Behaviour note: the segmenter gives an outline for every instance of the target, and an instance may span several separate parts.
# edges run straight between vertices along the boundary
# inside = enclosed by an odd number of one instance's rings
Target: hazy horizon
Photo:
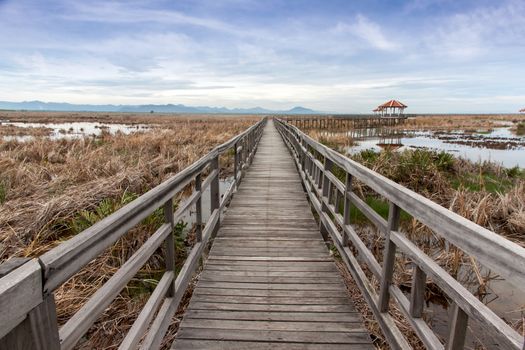
[[[52,1],[0,0],[0,101],[38,101],[78,104],[114,104],[118,105],[173,104],[235,108],[261,107],[274,110],[285,110],[298,106],[320,111],[342,113],[368,113],[377,105],[390,99],[397,99],[408,105],[407,113],[515,113],[525,106],[525,64],[525,0],[488,1],[417,0],[407,1],[372,1],[353,3],[341,0],[324,1],[242,0],[210,1],[152,1],[145,4],[138,1],[92,1],[75,3],[62,0]]]

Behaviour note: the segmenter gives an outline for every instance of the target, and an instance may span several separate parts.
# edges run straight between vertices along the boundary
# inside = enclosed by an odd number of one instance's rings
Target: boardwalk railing
[[[305,129],[312,128],[329,129],[338,128],[359,129],[376,128],[386,126],[391,126],[403,124],[409,117],[415,117],[415,115],[406,114],[389,116],[371,115],[364,115],[299,115],[281,116],[281,119],[289,124]]]
[[[425,346],[430,349],[463,349],[469,319],[474,320],[504,349],[525,349],[524,338],[499,317],[398,230],[401,209],[432,230],[444,239],[478,260],[484,266],[494,271],[521,290],[525,290],[525,249],[502,237],[456,214],[317,142],[292,125],[283,120],[276,120],[277,127],[294,157],[312,205],[319,215],[321,232],[327,239],[329,234],[341,256],[356,282],[392,348],[397,349],[411,348],[389,312],[391,301],[395,302]],[[424,296],[427,276],[448,296],[453,305],[453,315],[449,325],[449,333],[444,345],[424,320]],[[385,240],[382,266],[358,235],[350,222],[350,206],[357,208],[378,228]],[[411,293],[408,298],[392,281],[396,254],[398,250],[414,263]],[[390,203],[388,220],[384,219],[352,191],[352,183],[357,180],[363,183]],[[334,174],[334,165],[346,172],[345,184],[339,180]],[[376,288],[359,263],[360,261],[378,282],[380,288]],[[357,256],[352,253],[357,250]]]
[[[0,281],[0,349],[72,349],[114,299],[162,244],[166,245],[166,270],[155,289],[121,344],[119,349],[135,349],[145,334],[141,346],[144,350],[158,348],[201,257],[209,239],[219,228],[221,211],[228,202],[253,158],[267,118],[265,118],[234,138],[215,148],[209,153],[179,173],[104,219],[38,258],[27,261],[11,271],[4,271]],[[101,288],[97,290],[71,318],[59,329],[57,322],[56,307],[53,292],[140,222],[160,208],[164,209],[165,222],[117,271]],[[180,272],[176,276],[173,229],[184,213],[195,205],[196,209],[197,241],[191,250]],[[234,181],[221,199],[219,191],[219,156],[234,148]],[[173,197],[193,182],[194,191],[174,213]],[[202,228],[202,193],[210,186],[210,217]]]

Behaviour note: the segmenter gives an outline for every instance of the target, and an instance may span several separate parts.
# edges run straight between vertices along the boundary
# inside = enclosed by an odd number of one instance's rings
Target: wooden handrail
[[[193,274],[196,270],[209,240],[216,232],[220,224],[220,212],[228,202],[242,179],[243,172],[250,164],[268,119],[264,118],[248,129],[219,146],[182,171],[82,232],[39,257],[26,262],[0,279],[0,348],[22,349],[72,349],[105,309],[160,246],[166,243],[166,271],[119,349],[135,349],[149,325],[149,330],[142,344],[142,348],[153,349],[158,348]],[[165,222],[69,320],[58,330],[53,292],[132,228],[159,208],[164,208]],[[192,248],[179,274],[175,276],[174,266],[173,233],[174,225],[194,204],[197,211],[197,242]],[[220,173],[219,156],[234,148],[235,177],[232,184],[221,199],[219,191],[219,179]],[[195,189],[177,211],[173,212],[173,197],[193,181]],[[211,213],[206,225],[202,229],[202,192],[210,186]],[[208,168],[207,177],[202,180],[202,176]]]
[[[426,347],[430,349],[454,349],[463,347],[469,317],[474,319],[506,349],[524,349],[524,338],[508,325],[398,230],[399,213],[401,208],[446,240],[477,259],[480,263],[498,273],[517,288],[525,290],[525,249],[499,235],[468,220],[319,143],[285,120],[277,119],[276,125],[293,156],[313,207],[319,215],[321,232],[328,232],[374,314],[392,348],[407,348],[408,343],[388,312],[390,298],[395,300],[403,314]],[[422,293],[426,280],[426,275],[430,277],[454,303],[454,313],[447,342],[443,344],[422,318],[423,300]],[[350,205],[356,206],[378,229],[386,241],[382,267],[349,223]],[[391,281],[394,267],[394,259],[397,248],[407,255],[415,265],[412,291],[410,299]],[[390,203],[389,220],[384,219],[352,191],[351,184],[355,180],[359,180]],[[358,252],[358,257],[381,284],[377,291],[349,247],[349,241]],[[346,172],[346,184],[342,183],[331,171],[334,164]],[[344,199],[343,213],[340,213],[338,197]],[[324,162],[318,161],[319,156]]]

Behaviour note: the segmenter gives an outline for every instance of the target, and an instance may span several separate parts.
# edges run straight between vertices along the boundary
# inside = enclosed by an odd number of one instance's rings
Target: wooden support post
[[[345,185],[344,202],[343,220],[344,226],[351,224],[350,218],[350,214],[351,206],[350,196],[352,192],[352,174],[346,173]],[[343,228],[343,232],[342,241],[344,247],[348,246],[348,235],[345,228]]]
[[[388,310],[390,294],[389,289],[392,279],[394,270],[396,251],[396,246],[390,238],[391,231],[395,231],[399,228],[400,209],[397,205],[390,201],[388,223],[388,227],[385,236],[385,249],[382,270],[382,276],[380,284],[379,301],[379,306],[380,312],[387,312]]]
[[[217,170],[215,177],[211,180],[210,189],[210,198],[211,202],[210,209],[210,216],[216,209],[220,208],[220,198],[219,177],[220,169],[219,158],[218,154],[211,162],[211,170]],[[213,230],[212,236],[214,237],[218,230],[220,223],[220,214],[216,226]]]
[[[239,179],[238,178],[239,155],[238,152],[238,144],[237,141],[234,145],[234,180],[235,188],[239,187],[238,186]],[[201,174],[197,175],[200,176],[200,175]]]
[[[164,205],[164,214],[165,222],[170,224],[171,228],[170,234],[166,237],[165,242],[166,255],[165,256],[165,262],[166,270],[175,272],[175,253],[174,236],[173,238],[175,224],[174,221],[173,203],[173,199],[171,197]],[[175,290],[174,280],[170,286],[167,292],[167,296],[170,297],[174,296]]]
[[[201,192],[199,197],[196,202],[196,219],[195,223],[196,227],[196,238],[197,242],[201,242],[202,240],[202,185],[202,176],[200,173],[196,176],[195,185],[195,190]]]
[[[322,184],[322,192],[321,205],[323,213],[330,213],[328,208],[327,203],[329,204],[330,192],[330,181],[327,175],[327,173],[331,171],[333,167],[333,162],[325,156],[324,161],[323,171]],[[325,241],[328,241],[329,234],[328,230],[325,226],[321,220],[320,222],[320,231]],[[327,202],[326,204],[325,199]]]
[[[9,333],[0,340],[0,350],[60,350],[60,343],[58,329],[58,323],[56,313],[56,307],[53,294],[50,295],[44,296],[44,300],[30,311],[24,321],[23,321]]]
[[[468,322],[468,315],[456,304],[454,304],[450,323],[448,339],[446,343],[446,350],[450,350],[463,349],[464,347],[465,340]]]
[[[426,274],[416,265],[414,268],[412,283],[410,302],[410,313],[412,317],[417,318],[421,318],[423,313],[424,305],[424,297],[426,285]]]
[[[60,344],[56,311],[56,306],[53,293],[44,297],[44,301],[32,310],[28,315],[29,321],[31,326],[33,343],[35,343],[35,349],[40,350],[47,350],[60,349]]]

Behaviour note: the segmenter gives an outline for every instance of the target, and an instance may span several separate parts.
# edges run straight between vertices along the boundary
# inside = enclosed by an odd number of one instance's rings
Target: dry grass
[[[321,143],[327,146],[336,150],[340,151],[347,147],[355,145],[355,141],[343,133],[332,133],[317,129],[309,129],[307,133],[311,137],[315,139]]]
[[[51,140],[47,138],[36,138],[26,142],[0,141],[0,201],[0,262],[15,256],[35,257],[40,255],[99,220],[178,172],[202,156],[214,147],[237,134],[255,122],[256,118],[186,117],[180,119],[173,116],[163,116],[149,121],[163,126],[148,132],[128,135],[103,133],[100,137],[91,138]],[[133,254],[161,223],[163,214],[160,210],[133,229],[56,291],[59,322],[63,323]],[[163,253],[160,248],[137,275],[98,320],[83,340],[82,348],[115,348],[133,322],[164,269]],[[179,253],[179,266],[183,261],[187,246],[192,244],[192,236],[185,237],[177,236],[177,249]],[[30,119],[41,118],[51,121],[53,116],[48,113],[32,115]],[[61,116],[63,122],[71,121],[65,116]],[[221,165],[229,166],[231,162]]]
[[[7,125],[0,123],[0,137],[9,136],[17,136],[15,137],[24,136],[33,136],[38,137],[43,136],[47,136],[51,135],[52,129],[44,127],[30,127],[26,128],[13,125]]]
[[[489,129],[501,126],[507,124],[516,124],[525,121],[525,115],[511,114],[495,114],[491,115],[440,115],[418,116],[410,118],[403,124],[402,124],[394,128],[407,129],[472,129],[476,130],[483,129]]]

